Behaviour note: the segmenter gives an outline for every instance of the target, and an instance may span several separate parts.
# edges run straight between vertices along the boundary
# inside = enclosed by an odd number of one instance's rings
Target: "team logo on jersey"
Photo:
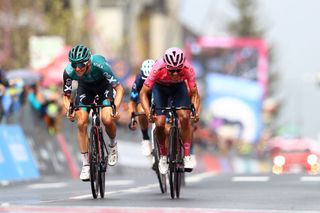
[[[109,83],[117,82],[117,81],[114,76],[111,76],[111,78],[108,78]]]
[[[106,90],[104,93],[105,97],[108,97],[109,91],[110,90]]]
[[[69,86],[65,85],[64,92],[71,91],[72,90],[72,86],[71,85]]]
[[[113,76],[108,73],[104,73],[104,75],[107,79],[109,82],[110,83],[117,82],[117,79]]]
[[[66,85],[68,86],[72,85],[72,79],[68,78],[67,80],[66,78]]]
[[[82,101],[86,96],[87,95],[83,94],[79,96],[79,97],[81,103]]]
[[[65,89],[64,87],[64,92],[67,92],[72,90],[72,79],[68,78],[67,80],[66,78]]]
[[[94,62],[93,65],[102,69],[103,69],[103,65],[102,65],[98,63]]]
[[[132,92],[131,94],[131,98],[134,99],[136,99],[137,98],[139,94],[136,92]]]

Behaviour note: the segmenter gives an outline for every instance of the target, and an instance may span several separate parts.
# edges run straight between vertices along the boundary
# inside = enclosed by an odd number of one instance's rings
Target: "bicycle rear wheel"
[[[177,176],[176,160],[177,160],[176,155],[177,154],[176,151],[178,140],[178,134],[177,127],[171,127],[169,134],[169,176],[170,192],[171,198],[174,199],[176,194],[176,188],[177,180],[178,180],[176,176]]]
[[[96,199],[99,193],[99,186],[98,161],[98,136],[97,131],[95,128],[91,128],[90,134],[89,149],[89,154],[90,174],[90,178],[91,188],[92,194],[94,199]]]
[[[155,172],[156,172],[160,188],[161,192],[164,193],[167,191],[166,179],[166,175],[165,174],[161,174],[159,170],[158,163],[159,165],[160,155],[160,150],[158,142],[156,140],[155,134],[153,131],[153,141],[154,149],[153,151]]]

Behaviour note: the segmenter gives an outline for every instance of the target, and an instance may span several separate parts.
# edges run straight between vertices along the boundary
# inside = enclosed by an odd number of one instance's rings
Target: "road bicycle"
[[[166,179],[166,175],[160,173],[158,165],[159,164],[160,156],[160,152],[159,145],[156,140],[155,133],[155,125],[153,122],[152,127],[151,133],[151,138],[152,152],[151,152],[153,159],[153,163],[152,168],[155,172],[158,180],[161,193],[166,193],[167,189]],[[145,113],[142,113],[132,112],[130,121],[129,125],[128,125],[131,130],[133,128],[131,127],[137,123],[137,122],[135,118],[138,116],[145,116]]]
[[[169,171],[169,176],[170,194],[172,199],[180,197],[180,190],[183,176],[185,171],[183,157],[184,157],[183,148],[183,144],[180,136],[179,121],[177,113],[178,110],[190,110],[193,116],[195,116],[195,109],[193,104],[189,107],[176,107],[172,104],[168,107],[157,107],[152,103],[150,115],[155,115],[156,110],[161,110],[167,113],[172,124],[169,133],[169,153],[168,157]]]
[[[110,105],[103,105],[97,104],[98,98],[96,97],[94,102],[89,105],[75,105],[72,103],[70,104],[69,113],[72,114],[75,109],[81,108],[85,108],[90,109],[91,117],[91,124],[89,140],[89,155],[90,177],[91,189],[93,198],[96,199],[100,193],[100,197],[104,199],[105,191],[105,174],[107,170],[108,161],[108,157],[109,153],[105,142],[103,136],[103,130],[101,126],[101,116],[100,112],[102,107],[111,107],[114,115],[116,113],[116,109],[113,100],[110,101]]]

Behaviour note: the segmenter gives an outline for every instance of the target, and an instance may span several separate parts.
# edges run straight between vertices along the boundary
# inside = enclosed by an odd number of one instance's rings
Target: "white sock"
[[[81,153],[83,161],[82,164],[83,162],[83,166],[86,165],[90,164],[88,162],[88,152],[85,153]]]
[[[110,138],[108,139],[110,139],[110,142],[109,146],[113,147],[117,145],[117,143],[114,137],[113,139]]]

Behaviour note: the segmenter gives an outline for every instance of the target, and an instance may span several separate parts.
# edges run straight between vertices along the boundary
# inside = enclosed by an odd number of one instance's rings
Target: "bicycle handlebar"
[[[191,104],[190,107],[181,106],[181,107],[170,106],[166,107],[156,107],[155,104],[152,104],[150,112],[150,115],[155,115],[156,110],[161,110],[169,112],[175,112],[179,110],[190,110],[192,114],[192,116],[195,116],[196,114],[194,104]]]
[[[116,113],[116,108],[113,100],[111,100],[110,103],[110,105],[99,104],[93,103],[89,105],[74,105],[72,101],[70,104],[69,109],[69,115],[71,115],[74,111],[76,109],[81,107],[85,107],[89,108],[94,109],[105,107],[111,107],[112,109],[113,115],[117,114]]]
[[[128,126],[130,130],[134,130],[133,127],[137,122],[135,118],[137,116],[147,115],[145,113],[141,113],[133,112],[131,114],[131,118],[129,123]]]

